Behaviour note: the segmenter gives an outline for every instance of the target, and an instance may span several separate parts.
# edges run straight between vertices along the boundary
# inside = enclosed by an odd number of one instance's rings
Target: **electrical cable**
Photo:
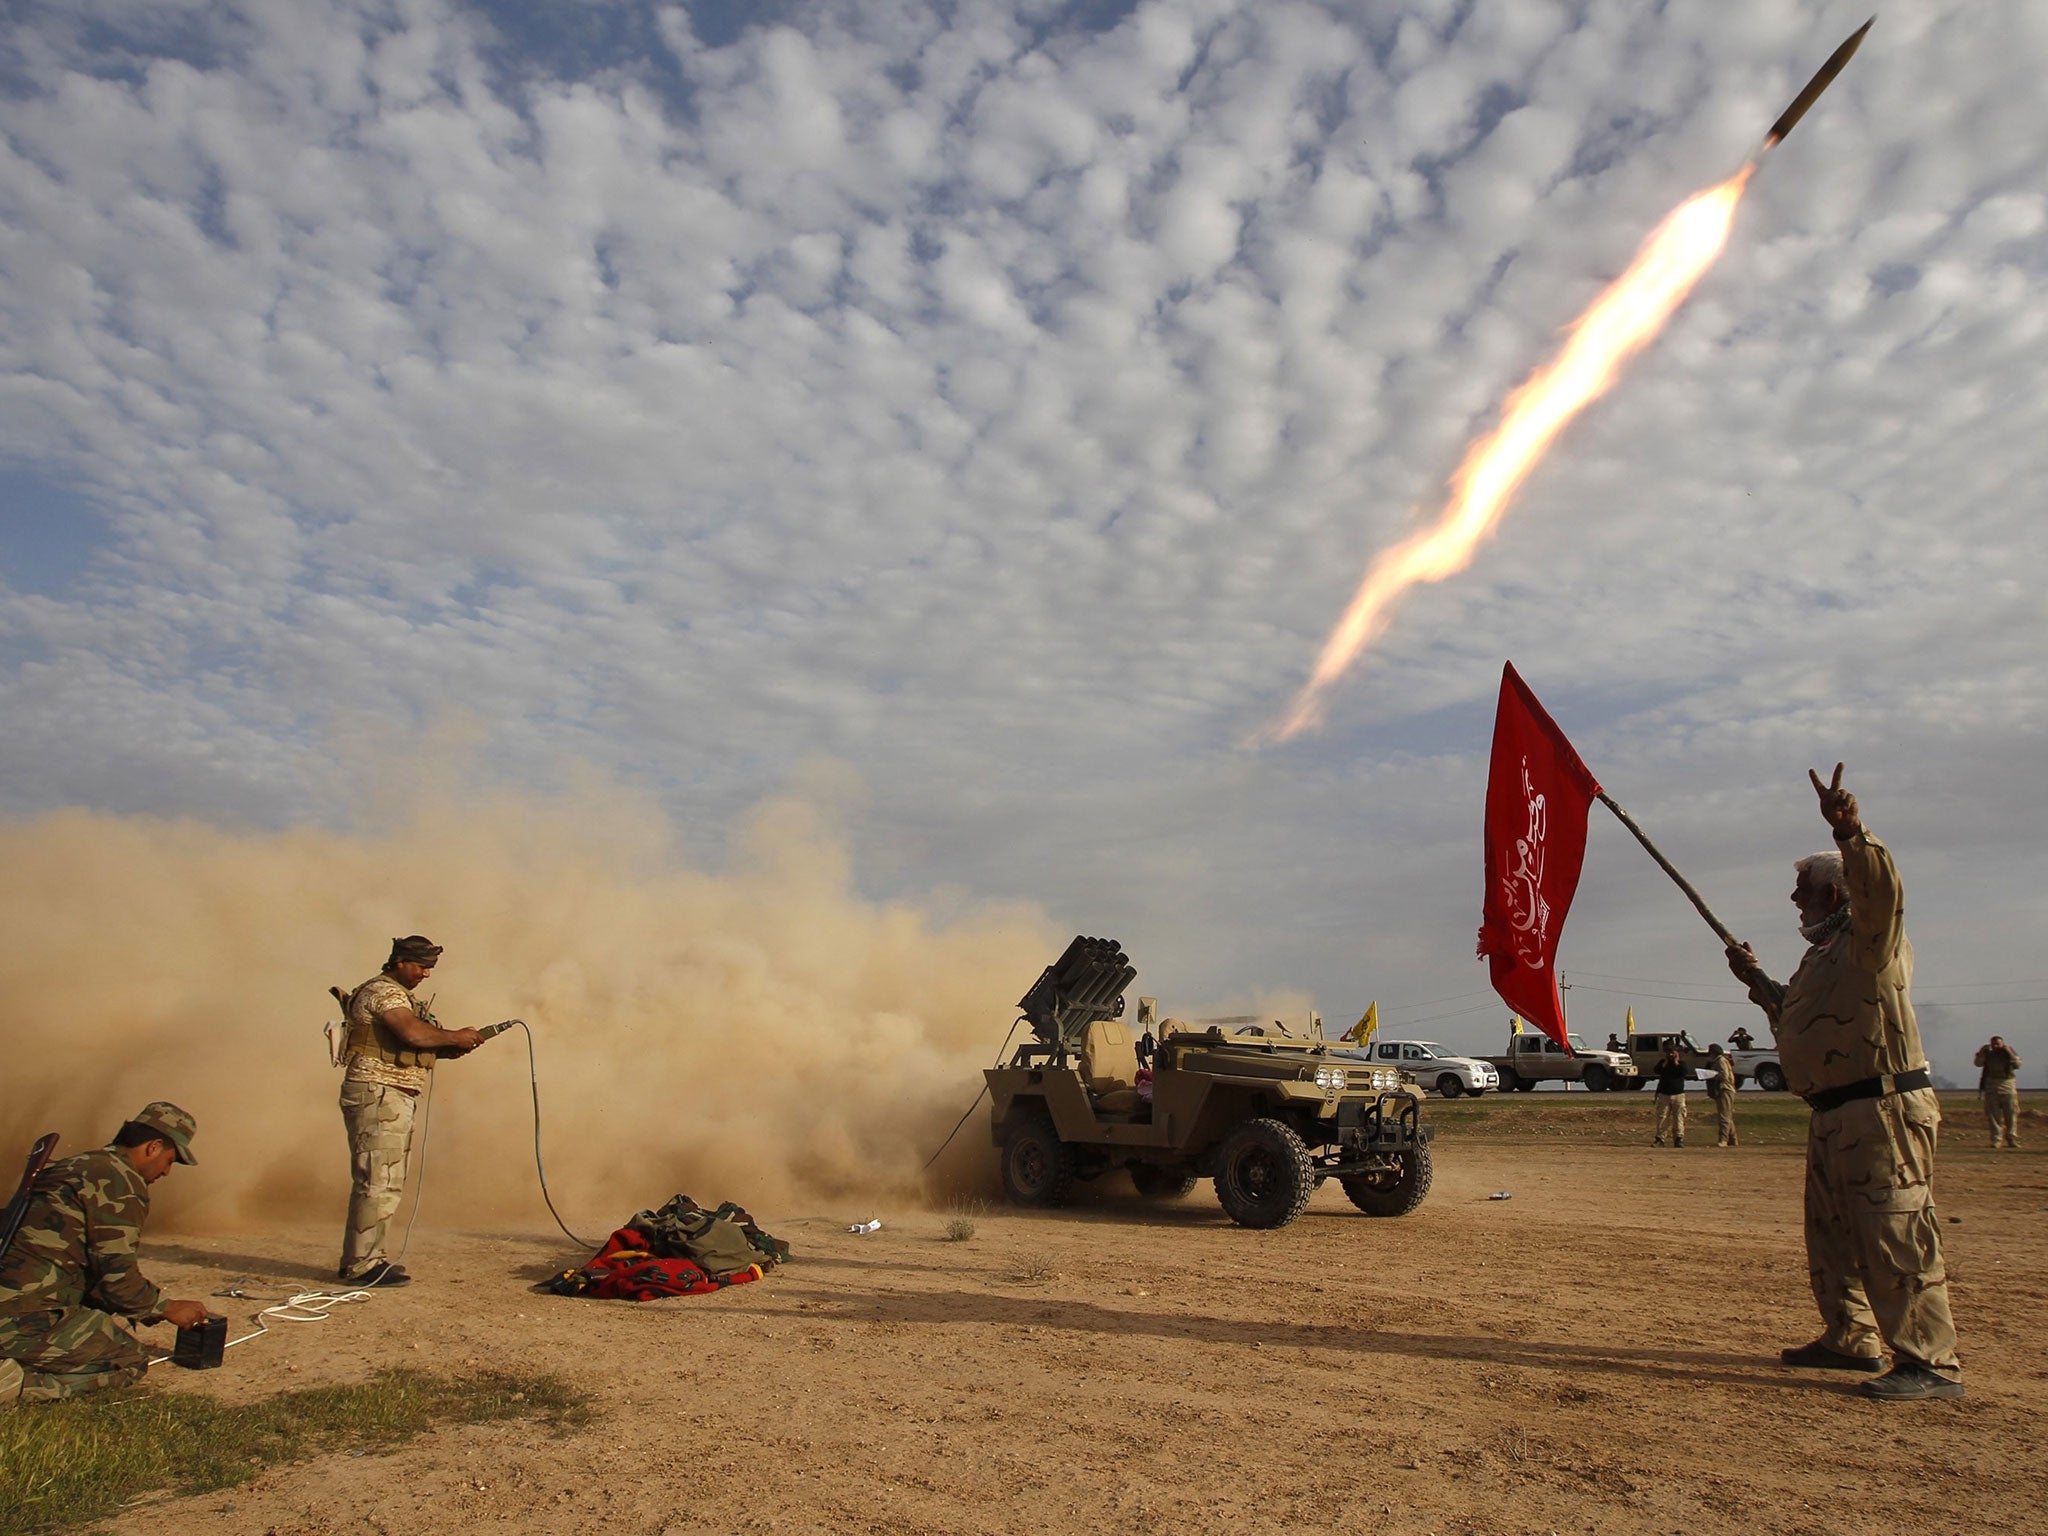
[[[394,1264],[405,1255],[423,1199],[427,1160],[427,1141],[430,1128],[430,1114],[434,1083],[434,1074],[428,1072],[425,1099],[421,1106],[420,1117],[421,1126],[418,1143],[419,1156],[417,1181],[414,1186],[414,1199],[398,1252],[388,1262]],[[412,1174],[408,1170],[408,1182],[412,1182]]]
[[[939,1147],[920,1168],[920,1173],[927,1171],[943,1153],[989,1091],[985,1078],[981,1089]],[[1024,1021],[1020,1016],[1012,1025],[998,1053],[995,1064],[1000,1066],[1018,1027]]]
[[[598,1241],[579,1236],[566,1226],[553,1204],[546,1182],[541,1139],[536,1057],[533,1033],[524,1020],[512,1019],[504,1022],[504,1028],[516,1024],[525,1035],[529,1058],[529,1079],[533,1107],[534,1149],[537,1177],[544,1201],[559,1229],[573,1242],[589,1250],[601,1246]],[[407,1251],[412,1231],[424,1199],[431,1104],[435,1075],[429,1072],[425,1100],[421,1107],[417,1176],[408,1171],[408,1179],[414,1186],[414,1200],[398,1252],[387,1262],[395,1264]]]
[[[261,1336],[269,1331],[269,1318],[281,1322],[325,1322],[332,1308],[339,1305],[368,1302],[372,1292],[362,1289],[332,1292],[317,1289],[297,1293],[259,1311],[252,1319],[257,1325],[253,1331],[238,1338],[223,1341],[222,1349],[230,1348]],[[151,1356],[145,1363],[145,1369],[173,1358],[170,1354]],[[232,1287],[224,1294],[241,1297],[246,1295],[236,1287]]]
[[[313,1290],[297,1293],[273,1306],[262,1309],[253,1319],[258,1325],[254,1331],[239,1338],[225,1341],[223,1348],[229,1348],[256,1338],[269,1331],[269,1324],[263,1319],[274,1319],[280,1322],[319,1322],[327,1320],[328,1313],[334,1306],[367,1302],[371,1299],[371,1292],[362,1288],[336,1292]]]
[[[599,1242],[579,1236],[568,1228],[554,1207],[546,1182],[541,1143],[540,1104],[538,1093],[537,1064],[532,1031],[525,1021],[515,1019],[507,1022],[516,1024],[524,1032],[529,1056],[529,1075],[533,1108],[534,1148],[537,1175],[544,1201],[558,1227],[570,1240],[587,1249],[595,1249],[601,1246]]]

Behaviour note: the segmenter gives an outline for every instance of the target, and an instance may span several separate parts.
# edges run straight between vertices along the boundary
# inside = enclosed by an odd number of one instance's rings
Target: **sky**
[[[1169,1011],[1301,1006],[1347,1024],[1377,999],[1386,1032],[1491,1047],[1507,1021],[1475,956],[1486,752],[1502,661],[1512,659],[1603,783],[1781,977],[1798,958],[1789,860],[1827,843],[1805,771],[1837,762],[1903,869],[1929,1053],[1952,1081],[1992,1030],[2048,1063],[2048,822],[2038,803],[2048,679],[2048,452],[2038,366],[2048,325],[2048,8],[2016,0],[1900,5],[1750,185],[1726,251],[1664,333],[1554,446],[1467,572],[1412,593],[1306,739],[1252,745],[1293,696],[1371,557],[1435,511],[1462,450],[1671,207],[1736,170],[1812,70],[1869,12],[1834,0],[1001,3],[339,0],[20,0],[0,36],[0,812],[26,826],[69,810],[259,834],[377,832],[420,762],[567,809],[593,777],[650,807],[662,859],[731,872],[760,805],[796,793],[830,823],[860,899],[949,915],[1027,909],[1042,932],[1117,936]],[[1600,808],[1561,955],[1574,1027],[1754,1028],[1710,930]]]

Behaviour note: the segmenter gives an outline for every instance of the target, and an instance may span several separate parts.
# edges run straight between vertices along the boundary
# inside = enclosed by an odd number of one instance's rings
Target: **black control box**
[[[210,1369],[222,1366],[226,1342],[227,1318],[210,1315],[202,1324],[192,1327],[180,1327],[176,1333],[176,1341],[171,1359],[175,1365],[189,1369]]]

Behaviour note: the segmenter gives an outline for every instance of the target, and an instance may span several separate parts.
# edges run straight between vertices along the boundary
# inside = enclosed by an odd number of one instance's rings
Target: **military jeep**
[[[1431,1183],[1430,1129],[1420,1122],[1421,1092],[1402,1084],[1397,1071],[1331,1056],[1333,1043],[1273,1035],[1242,1036],[1151,1017],[1150,999],[1140,999],[1141,1038],[1135,1045],[1122,1019],[1125,991],[1137,973],[1115,940],[1078,937],[1018,1003],[1034,1037],[986,1074],[1005,1193],[1020,1206],[1050,1207],[1064,1203],[1076,1184],[1125,1168],[1142,1197],[1175,1200],[1209,1177],[1225,1213],[1242,1227],[1274,1229],[1296,1219],[1325,1178],[1336,1177],[1355,1207],[1371,1216],[1403,1216],[1422,1204]]]

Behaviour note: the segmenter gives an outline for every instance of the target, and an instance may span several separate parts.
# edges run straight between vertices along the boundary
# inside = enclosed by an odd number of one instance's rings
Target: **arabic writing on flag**
[[[1485,890],[1478,953],[1488,959],[1493,987],[1507,1005],[1560,1045],[1568,1043],[1555,967],[1558,939],[1582,870],[1590,802],[1601,787],[1510,663],[1504,666],[1493,741],[1484,823]]]

